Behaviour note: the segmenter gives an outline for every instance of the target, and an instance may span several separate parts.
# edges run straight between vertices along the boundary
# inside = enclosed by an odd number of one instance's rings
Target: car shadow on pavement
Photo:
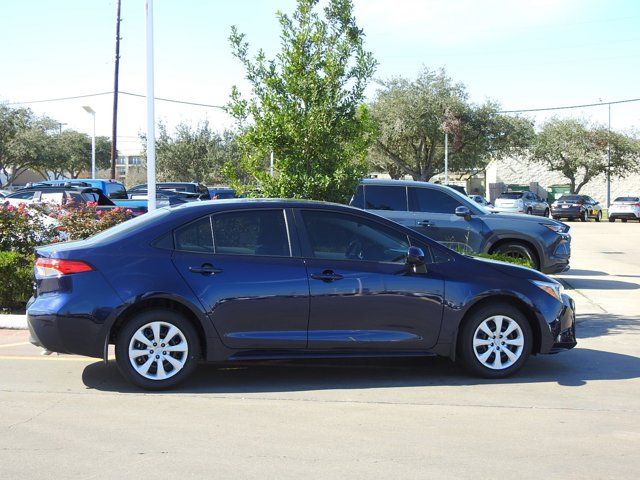
[[[560,274],[560,276],[608,276],[609,274],[605,272],[601,271],[591,270],[579,269],[575,269],[571,268],[571,269],[567,271]]]
[[[640,289],[640,285],[636,283],[627,282],[615,280],[606,280],[587,278],[583,278],[573,277],[569,278],[563,277],[562,279],[569,284],[572,288],[580,290],[631,290]]]
[[[598,313],[596,314],[582,314],[577,316],[577,326],[576,330],[579,342],[580,338],[591,338],[611,334],[635,333],[640,334],[640,320],[626,316],[622,316],[613,314]]]
[[[511,378],[500,380],[487,380],[471,376],[447,359],[434,357],[420,358],[362,360],[351,359],[303,361],[282,361],[227,364],[223,365],[201,364],[191,377],[175,389],[165,393],[237,394],[354,389],[486,385],[497,384],[521,384],[550,382],[573,387],[585,385],[588,381],[630,379],[640,377],[640,357],[583,348],[576,348],[571,351],[556,355],[532,357],[521,371]],[[125,381],[112,360],[108,365],[98,362],[87,366],[83,372],[83,382],[88,388],[104,391],[127,393],[139,393],[144,391]]]

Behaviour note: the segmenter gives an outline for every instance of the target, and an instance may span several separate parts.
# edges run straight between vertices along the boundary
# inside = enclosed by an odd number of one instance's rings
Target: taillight
[[[38,258],[35,263],[35,275],[36,279],[48,278],[91,271],[94,270],[90,265],[82,261],[76,260],[56,259],[48,258]]]
[[[632,204],[637,207],[640,207],[640,202],[636,203]]]

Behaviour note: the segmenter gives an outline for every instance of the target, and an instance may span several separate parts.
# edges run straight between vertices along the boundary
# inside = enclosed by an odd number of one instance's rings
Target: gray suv
[[[495,201],[494,212],[517,213],[523,213],[531,215],[540,215],[545,217],[549,217],[550,209],[549,204],[542,198],[530,191],[525,191],[521,192],[503,192]]]
[[[472,253],[502,253],[510,256],[529,259],[535,268],[545,273],[556,273],[569,269],[570,243],[569,226],[561,222],[545,218],[490,212],[467,197],[446,186],[424,182],[393,180],[368,179],[362,181],[351,200],[350,205],[367,210],[411,228],[457,251]]]

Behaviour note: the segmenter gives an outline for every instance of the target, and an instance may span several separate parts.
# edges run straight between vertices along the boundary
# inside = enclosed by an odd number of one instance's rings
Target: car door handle
[[[314,273],[310,275],[312,279],[321,280],[325,282],[334,282],[332,281],[340,280],[344,278],[342,275],[336,273],[331,270],[326,270],[321,273]]]
[[[215,268],[210,264],[203,264],[202,266],[198,267],[189,267],[189,271],[192,273],[196,273],[204,275],[213,275],[224,272],[222,271],[224,270]]]
[[[419,226],[428,227],[432,227],[435,225],[428,220],[421,220],[417,222],[418,227]]]

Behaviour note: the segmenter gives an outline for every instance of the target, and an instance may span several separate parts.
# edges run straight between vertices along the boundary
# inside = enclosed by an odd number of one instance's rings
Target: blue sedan
[[[556,281],[532,269],[459,255],[415,231],[365,211],[341,205],[310,201],[238,199],[198,202],[158,210],[118,225],[86,240],[38,247],[35,269],[37,292],[27,305],[31,342],[52,351],[107,358],[109,344],[115,344],[117,365],[125,378],[145,389],[169,389],[185,379],[202,360],[218,362],[310,357],[443,356],[460,361],[472,374],[499,379],[519,370],[531,354],[560,352],[576,346],[574,304]]]

